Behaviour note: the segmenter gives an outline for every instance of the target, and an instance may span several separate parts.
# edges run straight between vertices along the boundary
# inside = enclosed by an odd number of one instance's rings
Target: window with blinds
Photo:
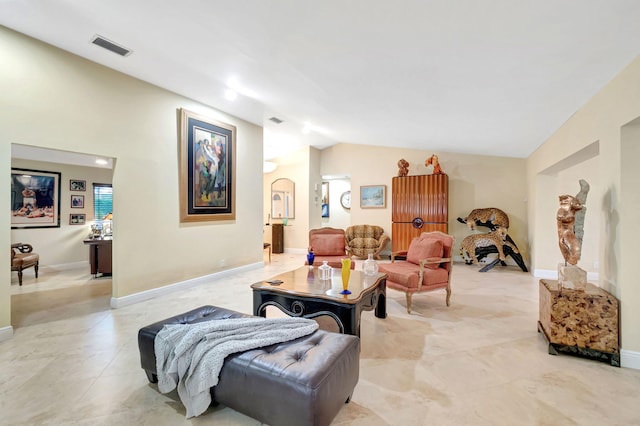
[[[93,183],[94,209],[94,217],[96,221],[104,220],[106,216],[113,211],[112,200],[113,200],[112,193],[112,184],[105,184]]]

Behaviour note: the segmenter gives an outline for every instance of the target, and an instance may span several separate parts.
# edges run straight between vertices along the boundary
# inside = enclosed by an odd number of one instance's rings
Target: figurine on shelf
[[[403,177],[407,176],[409,169],[408,170],[409,164],[409,162],[404,159],[400,159],[397,164],[398,168],[398,172],[397,176],[399,177]]]
[[[443,171],[439,164],[438,157],[437,155],[433,154],[431,157],[427,158],[425,162],[425,166],[433,165],[433,175],[444,174],[444,172]]]

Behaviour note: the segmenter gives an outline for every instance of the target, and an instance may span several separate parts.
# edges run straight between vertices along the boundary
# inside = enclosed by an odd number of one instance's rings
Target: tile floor
[[[455,264],[451,306],[446,308],[444,290],[415,296],[412,315],[407,315],[404,294],[388,289],[387,319],[376,319],[371,311],[363,313],[360,379],[350,403],[344,406],[332,424],[346,425],[640,425],[640,371],[613,367],[602,363],[564,355],[548,356],[546,343],[535,327],[538,316],[538,280],[514,267],[498,268],[486,273],[477,272],[478,267]],[[207,303],[251,313],[252,299],[248,285],[303,264],[303,255],[273,255],[273,261],[261,268],[187,290],[115,310],[109,309],[110,279],[92,279],[85,269],[42,273],[37,282],[26,273],[23,288],[12,282],[12,314],[15,330],[13,339],[0,343],[0,425],[192,425],[196,424],[257,425],[256,421],[221,405],[196,418],[186,421],[184,409],[175,394],[161,395],[140,369],[136,335],[139,327]]]

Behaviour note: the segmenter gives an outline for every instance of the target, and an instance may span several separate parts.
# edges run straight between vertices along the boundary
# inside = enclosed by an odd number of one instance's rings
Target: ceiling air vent
[[[131,55],[132,51],[113,42],[108,40],[101,36],[97,35],[90,41],[94,44],[121,56],[126,56]]]
[[[269,120],[277,124],[279,124],[283,122],[284,121],[280,119],[274,116],[274,117],[269,118]]]

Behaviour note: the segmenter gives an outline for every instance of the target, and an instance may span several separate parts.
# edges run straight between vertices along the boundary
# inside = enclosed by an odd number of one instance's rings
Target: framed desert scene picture
[[[179,162],[180,176],[180,214],[181,222],[228,220],[235,220],[235,157],[236,127],[231,125],[213,120],[182,109],[180,117],[181,121],[180,154]]]
[[[60,183],[61,173],[36,170],[20,169],[12,169],[11,174],[11,225],[12,229],[21,228],[35,228],[60,227]]]

